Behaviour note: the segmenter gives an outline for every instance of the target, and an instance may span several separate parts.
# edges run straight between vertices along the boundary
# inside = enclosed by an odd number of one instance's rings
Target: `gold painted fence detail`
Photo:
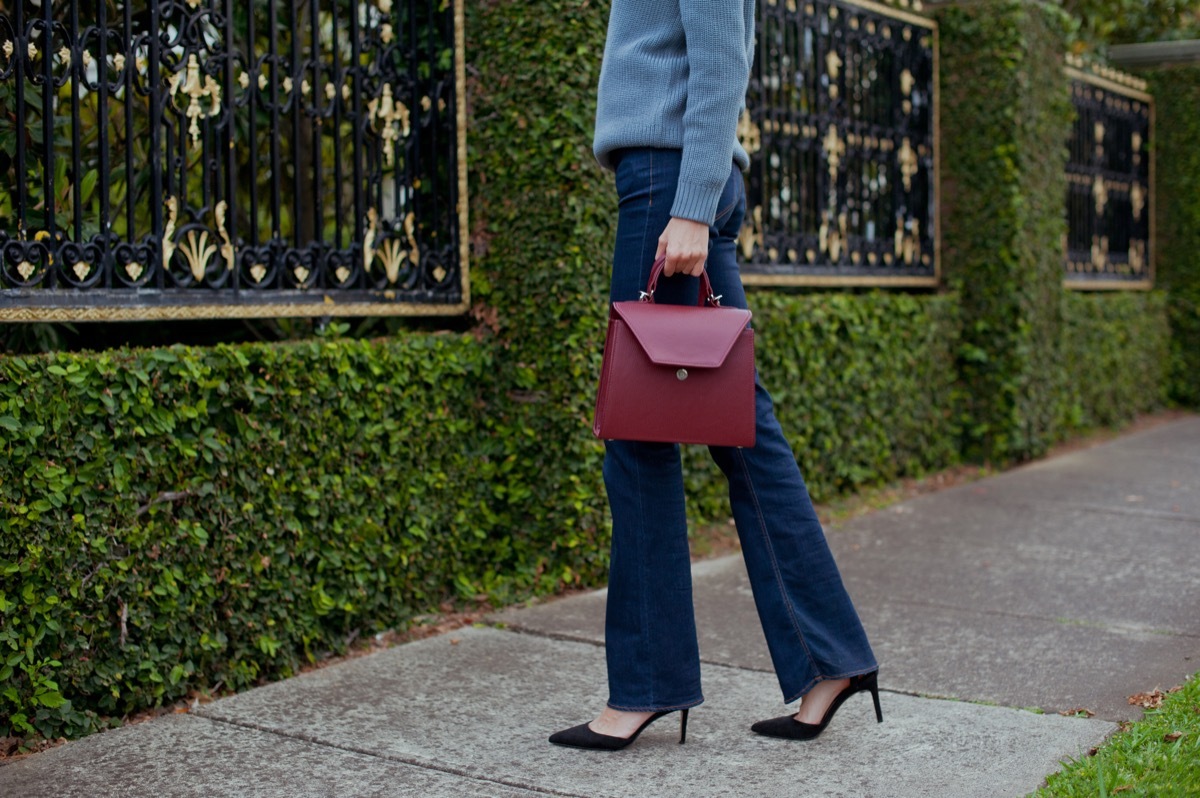
[[[933,285],[938,279],[936,27],[931,19],[869,2],[765,0],[761,14],[755,64],[739,136],[750,157],[747,218],[739,244],[745,282],[762,284],[840,284]]]
[[[1072,130],[1067,171],[1067,205],[1068,233],[1065,245],[1065,285],[1083,289],[1148,289],[1153,283],[1151,254],[1152,224],[1152,154],[1150,148],[1153,102],[1141,80],[1112,69],[1084,69],[1082,62],[1068,57],[1067,77],[1077,118]]]
[[[119,0],[15,0],[0,5],[0,142],[8,142],[0,158],[10,179],[0,183],[0,321],[460,313],[469,303],[462,0],[265,0],[248,4],[225,0],[161,0],[150,4]]]

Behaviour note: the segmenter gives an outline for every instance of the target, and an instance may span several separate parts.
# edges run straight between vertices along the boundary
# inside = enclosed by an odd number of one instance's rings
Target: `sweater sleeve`
[[[729,0],[680,0],[680,12],[686,40],[688,70],[686,108],[684,115],[684,142],[680,177],[671,215],[711,224],[714,220],[720,195],[732,168],[738,118],[745,96],[750,66],[747,61],[743,4]]]

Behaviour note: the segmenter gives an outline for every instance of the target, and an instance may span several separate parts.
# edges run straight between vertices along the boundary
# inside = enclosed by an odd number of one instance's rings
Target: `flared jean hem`
[[[668,706],[634,706],[614,704],[611,700],[607,704],[608,707],[615,710],[629,712],[667,712],[693,708],[703,703],[704,699],[702,697],[692,701]]]

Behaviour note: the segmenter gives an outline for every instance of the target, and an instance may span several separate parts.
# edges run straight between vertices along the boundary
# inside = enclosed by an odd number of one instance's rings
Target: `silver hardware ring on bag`
[[[654,297],[658,281],[665,267],[666,258],[664,254],[654,261],[648,281],[646,290],[639,292],[639,301],[654,303]],[[706,270],[699,275],[700,282],[700,290],[697,305],[703,307],[706,303],[714,307],[720,307],[721,295],[715,295]]]

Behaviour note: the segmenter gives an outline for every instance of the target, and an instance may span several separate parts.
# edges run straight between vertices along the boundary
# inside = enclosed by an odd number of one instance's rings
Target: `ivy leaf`
[[[57,691],[48,691],[35,696],[35,701],[48,708],[55,709],[65,705],[68,701]]]

